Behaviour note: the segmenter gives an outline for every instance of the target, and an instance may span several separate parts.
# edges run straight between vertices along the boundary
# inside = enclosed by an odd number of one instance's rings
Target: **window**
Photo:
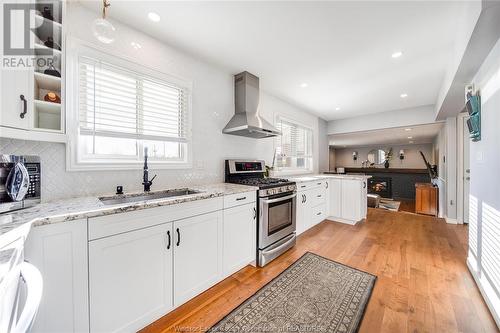
[[[151,162],[166,165],[186,165],[188,161],[188,146],[189,142],[188,113],[189,89],[185,86],[165,80],[158,79],[149,74],[143,73],[128,68],[139,68],[139,66],[110,58],[113,64],[105,61],[106,55],[92,57],[80,54],[77,58],[78,84],[78,99],[73,105],[77,106],[78,110],[74,124],[78,127],[77,143],[74,147],[77,151],[77,165],[100,165],[104,167],[134,165],[142,163],[145,148],[148,148],[148,158]],[[125,66],[117,66],[116,63],[120,63]]]
[[[277,124],[278,130],[280,130],[283,135],[277,137],[276,158],[276,166],[284,171],[289,170],[312,170],[313,164],[313,153],[312,130],[295,123],[279,118]]]

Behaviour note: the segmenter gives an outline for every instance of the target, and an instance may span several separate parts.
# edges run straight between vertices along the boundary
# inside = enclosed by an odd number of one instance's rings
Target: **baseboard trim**
[[[451,224],[459,224],[459,223],[457,219],[449,218],[450,217],[445,217],[445,219],[446,223]]]
[[[482,284],[481,279],[477,274],[476,270],[472,267],[472,264],[469,257],[468,256],[466,263],[467,266],[475,282],[475,283],[479,290],[496,324],[499,329],[500,327],[500,318],[498,313],[496,312],[491,299],[488,296]]]
[[[349,220],[337,217],[331,216],[330,216],[325,219],[336,222],[338,222],[346,224],[353,225],[357,224],[360,221],[357,221]]]

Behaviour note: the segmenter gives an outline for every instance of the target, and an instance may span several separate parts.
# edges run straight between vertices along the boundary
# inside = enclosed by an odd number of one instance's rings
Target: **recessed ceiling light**
[[[413,141],[409,141],[410,144],[413,144],[415,142]]]
[[[402,98],[405,98],[409,96],[407,95],[409,94],[403,93],[399,96]]]
[[[340,107],[336,107],[335,110],[338,111],[340,110]]]
[[[413,137],[412,136],[408,136],[408,139],[412,139]]]
[[[411,131],[413,129],[411,128],[405,128],[405,131]]]
[[[159,22],[161,18],[160,18],[159,14],[158,14],[154,12],[150,12],[148,13],[148,17],[151,21],[155,22]]]
[[[398,52],[394,52],[391,56],[393,58],[398,58],[402,56],[404,54],[400,51],[396,51]]]
[[[141,44],[140,44],[136,42],[132,41],[130,44],[133,48],[137,50],[142,48]]]
[[[302,83],[301,82],[300,87],[304,88],[308,87],[308,84],[306,83]]]

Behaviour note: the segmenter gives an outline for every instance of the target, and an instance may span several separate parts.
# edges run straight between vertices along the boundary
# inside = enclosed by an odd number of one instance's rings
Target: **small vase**
[[[389,168],[390,165],[388,160],[386,160],[384,164],[385,169],[386,168]]]

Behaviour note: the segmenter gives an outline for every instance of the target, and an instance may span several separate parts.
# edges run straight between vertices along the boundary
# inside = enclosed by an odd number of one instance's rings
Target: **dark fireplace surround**
[[[377,194],[384,198],[392,198],[392,178],[388,177],[373,176],[372,178],[368,179],[368,193],[375,194]]]

